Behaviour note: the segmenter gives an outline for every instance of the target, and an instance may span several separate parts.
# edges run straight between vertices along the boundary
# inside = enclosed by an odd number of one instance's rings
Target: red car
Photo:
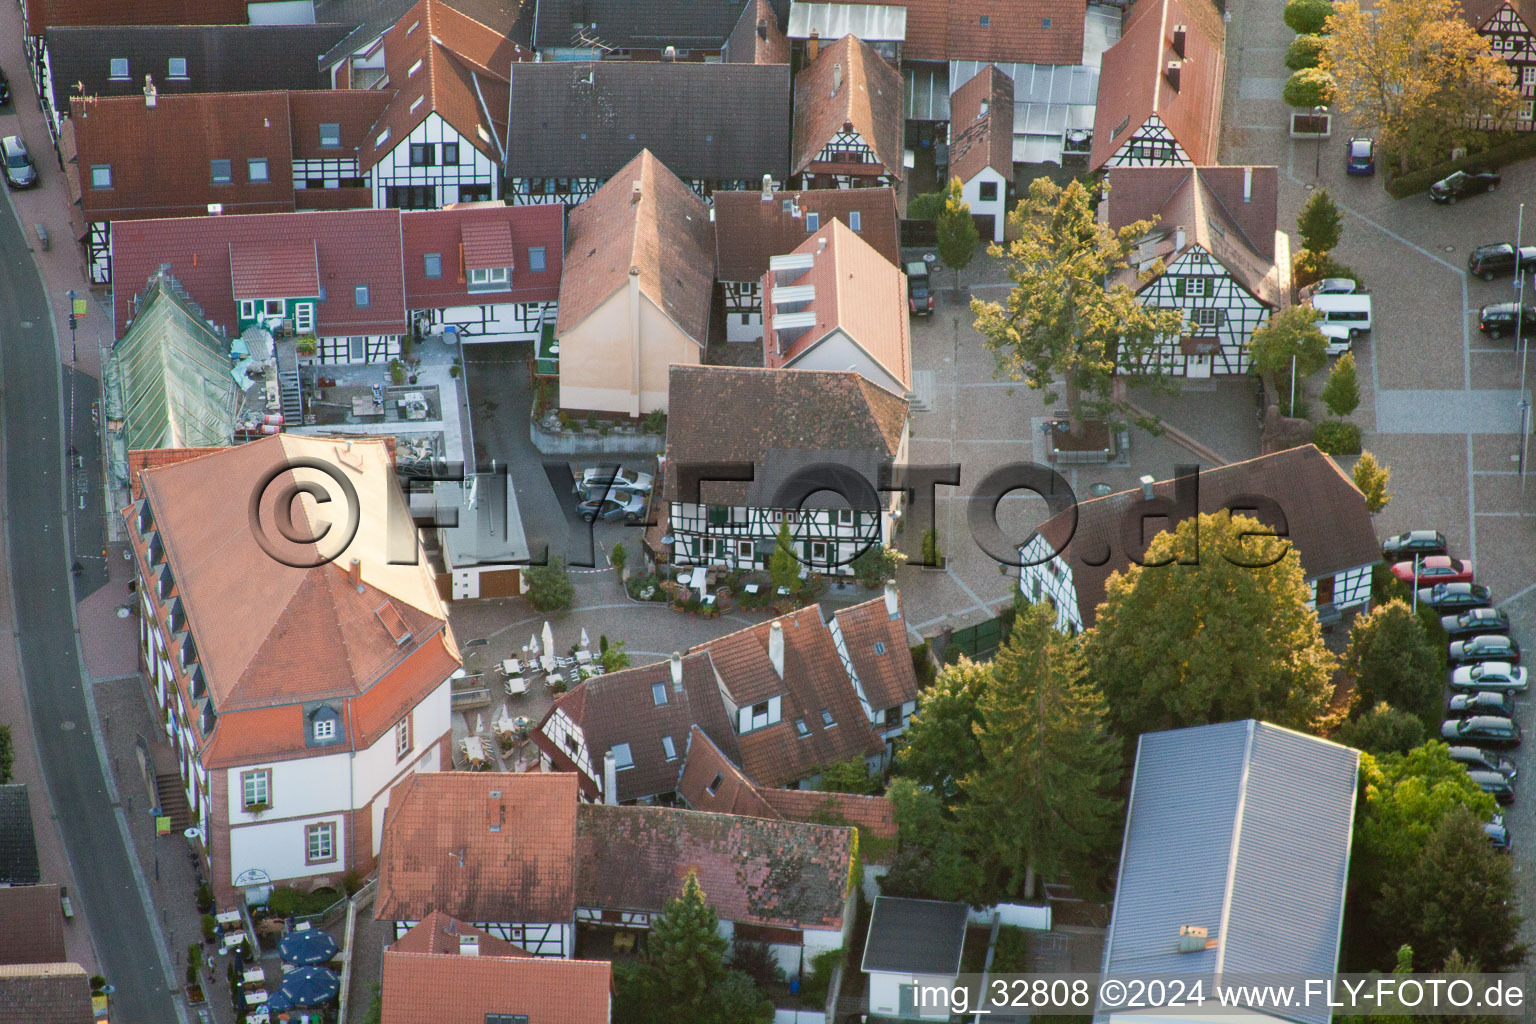
[[[1470,562],[1441,555],[1419,559],[1418,579],[1414,581],[1414,561],[1397,562],[1391,570],[1398,579],[1410,585],[1427,586],[1439,583],[1474,583],[1474,568]]]

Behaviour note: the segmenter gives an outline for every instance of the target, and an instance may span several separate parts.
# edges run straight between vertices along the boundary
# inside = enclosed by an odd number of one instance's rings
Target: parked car
[[[1351,137],[1348,141],[1346,150],[1347,156],[1346,171],[1347,175],[1373,175],[1375,171],[1374,150],[1374,140],[1368,137]]]
[[[1352,350],[1353,333],[1347,328],[1320,321],[1315,324],[1326,340],[1325,353],[1329,356],[1340,356]]]
[[[1515,799],[1515,787],[1513,781],[1496,772],[1476,771],[1470,771],[1469,776],[1483,791],[1492,795],[1499,804],[1507,805],[1513,803]]]
[[[1449,750],[1449,756],[1454,761],[1468,766],[1469,770],[1480,770],[1498,772],[1513,779],[1518,773],[1515,763],[1510,759],[1496,752],[1473,746],[1451,746]]]
[[[1510,637],[1502,635],[1479,635],[1467,640],[1451,642],[1449,646],[1449,659],[1452,665],[1464,665],[1490,661],[1497,661],[1518,664],[1520,660],[1520,648],[1518,642]]]
[[[4,174],[9,188],[22,189],[37,186],[39,179],[38,173],[23,139],[15,134],[0,139],[0,156],[4,162]]]
[[[1417,592],[1417,601],[1438,611],[1447,611],[1487,606],[1491,604],[1491,591],[1485,586],[1467,583],[1437,583],[1432,586],[1419,588]]]
[[[1417,530],[1392,536],[1382,542],[1382,553],[1385,560],[1394,562],[1406,559],[1411,559],[1416,555],[1427,557],[1447,554],[1447,544],[1445,536],[1437,531]]]
[[[1447,704],[1448,718],[1463,718],[1481,715],[1490,715],[1509,718],[1515,718],[1514,700],[1510,692],[1492,691],[1477,691],[1452,695]]]
[[[645,499],[638,495],[629,495],[616,498],[589,498],[578,503],[577,509],[583,520],[590,523],[597,519],[608,521],[621,521],[634,524],[644,517],[646,504]]]
[[[650,475],[611,465],[592,467],[584,470],[576,485],[577,492],[586,492],[587,497],[601,498],[605,490],[621,490],[633,492],[650,492],[654,480]]]
[[[1512,747],[1520,745],[1522,734],[1519,724],[1514,720],[1492,716],[1478,716],[1473,718],[1448,720],[1442,723],[1441,738],[1450,744],[1465,744],[1472,743],[1496,747]]]
[[[1492,819],[1484,825],[1484,830],[1491,844],[1496,851],[1507,854],[1510,852],[1510,835],[1502,815],[1494,815]]]
[[[1372,331],[1372,299],[1370,295],[1358,292],[1344,294],[1338,293],[1323,293],[1312,297],[1311,304],[1318,316],[1316,322],[1321,327],[1335,326],[1348,329],[1351,339]]]
[[[1457,638],[1508,633],[1510,626],[1507,616],[1503,611],[1491,608],[1475,608],[1455,615],[1441,616],[1440,625],[1450,637]]]
[[[934,310],[934,300],[931,288],[929,265],[926,261],[920,259],[907,261],[905,267],[908,280],[909,304],[909,313],[918,316],[931,316]]]
[[[1525,668],[1501,662],[1483,662],[1475,665],[1458,667],[1451,672],[1450,686],[1454,690],[1466,692],[1479,691],[1524,692],[1528,685],[1527,672]]]
[[[1399,580],[1411,585],[1429,585],[1442,582],[1459,582],[1470,583],[1474,581],[1474,568],[1470,562],[1443,556],[1432,556],[1419,559],[1417,576],[1415,580],[1415,564],[1412,560],[1399,562],[1392,566],[1392,572]]]
[[[4,105],[10,103],[11,99],[11,92],[8,80],[3,70],[0,70],[0,105]]]
[[[1456,171],[1451,175],[1432,184],[1429,190],[1429,197],[1433,202],[1451,204],[1455,203],[1460,199],[1496,190],[1501,182],[1501,175],[1496,172],[1476,172]]]
[[[1536,265],[1536,246],[1523,246],[1518,249],[1510,243],[1499,243],[1474,247],[1468,255],[1468,271],[1488,282],[1499,276],[1511,275],[1517,272],[1524,272]]]
[[[1536,329],[1536,307],[1509,302],[1484,305],[1479,312],[1479,330],[1488,337],[1498,339],[1507,334],[1513,336],[1518,332],[1521,337],[1531,337]]]
[[[1359,289],[1354,280],[1349,278],[1324,278],[1299,290],[1298,295],[1301,302],[1309,302],[1314,296],[1334,294],[1353,294],[1364,289]]]

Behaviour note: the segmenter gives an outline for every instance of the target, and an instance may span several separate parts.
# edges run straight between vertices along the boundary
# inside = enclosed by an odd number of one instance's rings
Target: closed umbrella
[[[287,963],[302,965],[322,964],[328,962],[336,955],[338,948],[336,941],[328,932],[316,928],[292,933],[284,938],[279,944],[279,952],[282,960]]]
[[[588,634],[585,628],[583,627],[580,633],[579,644],[582,649],[586,649],[590,647],[590,642]]]
[[[530,637],[529,651],[531,655],[536,657],[540,654],[538,639],[536,635]]]
[[[555,649],[553,637],[552,629],[547,619],[544,624],[542,632],[543,648],[546,654],[553,654]]]
[[[335,973],[323,967],[308,966],[297,969],[285,975],[278,991],[271,999],[276,1000],[280,998],[290,1007],[313,1007],[327,1004],[335,1000],[339,993],[339,979]]]

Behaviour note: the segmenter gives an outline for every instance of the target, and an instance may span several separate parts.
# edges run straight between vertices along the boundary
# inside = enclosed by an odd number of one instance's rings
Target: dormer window
[[[836,725],[835,721],[829,709],[822,709],[820,713],[824,728],[830,728]]]
[[[505,291],[510,290],[510,267],[495,267],[494,268],[472,269],[468,270],[468,291],[473,292]]]
[[[217,716],[211,700],[203,704],[200,722],[200,731],[206,736],[212,732],[217,720]]]
[[[147,501],[144,501],[140,507],[138,519],[138,528],[141,535],[149,533],[154,527],[154,521],[151,507]]]
[[[334,720],[328,719],[323,719],[315,722],[313,726],[313,735],[315,740],[320,741],[326,741],[334,739],[336,735],[336,724]]]
[[[819,213],[815,211],[808,211],[805,215],[805,219],[806,229],[808,233],[815,233],[819,228]]]
[[[723,775],[718,772],[711,782],[706,788],[708,793],[713,796],[717,793],[719,788],[723,782]]]
[[[174,588],[174,578],[172,573],[167,566],[160,574],[158,591],[161,599],[165,600],[169,598]]]
[[[652,685],[653,704],[657,706],[668,704],[667,689],[665,684],[659,682]]]
[[[799,718],[794,721],[798,737],[804,738],[810,736],[810,731],[806,722],[803,718]]]
[[[182,658],[184,667],[190,668],[197,659],[197,650],[195,640],[191,634],[187,634],[182,641]]]
[[[193,700],[202,699],[207,693],[205,678],[202,668],[199,666],[192,671],[189,682],[190,694]]]

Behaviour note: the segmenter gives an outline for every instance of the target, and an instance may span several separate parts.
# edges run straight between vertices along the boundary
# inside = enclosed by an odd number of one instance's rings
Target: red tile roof
[[[860,222],[858,234],[888,261],[900,265],[895,190],[889,187],[776,191],[765,201],[760,191],[725,190],[714,192],[717,279],[729,282],[756,282],[767,272],[770,257],[790,253],[810,235],[806,214],[815,213],[821,226],[835,218],[851,226],[851,213],[858,212]]]
[[[150,108],[143,97],[72,98],[71,105],[77,163],[68,170],[80,179],[82,211],[88,221],[107,221],[156,216],[192,216],[206,213],[209,204],[221,204],[227,214],[293,211],[292,145],[288,96],[286,92],[165,94]],[[105,165],[111,167],[111,188],[91,188],[92,166]],[[231,181],[227,184],[213,184],[211,166],[213,160],[229,160]],[[266,182],[252,183],[247,162],[258,157],[266,160]]]
[[[822,49],[816,60],[801,70],[795,79],[792,173],[802,173],[815,162],[818,155],[849,124],[873,151],[885,175],[898,180],[904,175],[903,159],[902,78],[870,45],[850,35]]]
[[[359,167],[366,171],[403,142],[412,131],[434,112],[475,148],[497,165],[503,163],[502,148],[505,144],[510,66],[514,61],[533,60],[535,55],[499,32],[454,9],[442,0],[420,0],[384,36],[385,71],[392,96],[363,146]],[[379,136],[386,130],[390,134],[380,143]]]
[[[911,390],[911,350],[907,309],[907,281],[904,274],[841,220],[835,219],[795,248],[794,253],[813,257],[813,265],[797,277],[785,280],[784,286],[812,286],[816,292],[803,311],[817,314],[817,324],[784,343],[775,327],[772,300],[776,274],[771,270],[763,277],[763,308],[765,312],[764,363],[766,368],[793,367],[829,338],[839,334],[849,339],[892,378],[872,377],[872,382],[901,397]]]
[[[39,964],[0,965],[0,1022],[7,1024],[90,1024],[94,1019],[89,981],[85,970],[77,963],[48,963]]]
[[[383,1024],[485,1024],[493,1013],[523,1016],[529,1024],[609,1024],[611,1013],[612,966],[610,962],[498,956],[463,956],[406,952],[391,949],[384,952],[381,1003]]]
[[[844,823],[855,826],[877,838],[894,839],[897,833],[893,804],[888,797],[777,788],[766,788],[759,791],[762,798],[778,815],[790,820],[824,823]]]
[[[176,449],[156,449],[136,450],[128,452],[131,495],[133,501],[141,500],[144,494],[140,471],[185,461],[223,450],[223,448],[178,448]]]
[[[741,15],[725,43],[721,59],[730,63],[785,64],[790,63],[790,44],[780,27],[769,0],[754,0],[744,5]]]
[[[248,17],[246,0],[29,0],[25,7],[28,35],[42,36],[48,28],[64,26],[191,25],[219,25],[246,24]]]
[[[357,157],[363,147],[373,145],[372,127],[384,113],[392,96],[387,90],[342,90],[288,92],[293,156],[297,159],[332,159]],[[320,124],[336,124],[339,132],[339,145],[335,147],[321,147]],[[316,192],[333,190],[302,190]]]
[[[241,216],[196,217],[122,222],[113,227],[114,313],[118,337],[134,314],[133,297],[161,265],[170,264],[174,275],[209,318],[235,336],[238,310],[232,289],[231,244],[245,251],[291,251],[294,246],[313,245],[317,254],[319,279],[327,295],[316,307],[316,329],[326,336],[370,334],[399,335],[407,329],[401,260],[401,216],[398,210],[384,209]],[[355,287],[368,286],[368,306],[356,305]]]
[[[320,278],[317,242],[313,239],[292,238],[269,243],[236,240],[229,243],[233,298],[237,300],[273,298],[294,298],[318,296],[320,292]]]
[[[705,202],[647,150],[643,150],[584,203],[570,211],[565,270],[562,274],[557,331],[562,334],[576,327],[627,283],[632,269],[637,269],[642,293],[702,347],[707,341],[714,276],[714,231]]]
[[[497,203],[459,205],[436,211],[415,211],[402,213],[406,303],[409,309],[430,309],[477,304],[493,297],[468,293],[467,276],[462,269],[472,268],[469,237],[492,229],[505,239],[500,254],[476,256],[477,260],[506,259],[505,263],[482,262],[480,266],[513,266],[511,291],[494,293],[495,302],[553,302],[558,300],[563,257],[564,209],[558,205],[507,206]],[[438,278],[426,278],[424,256],[430,252],[441,255],[442,273]],[[541,273],[530,269],[530,249],[543,248],[545,268]],[[461,239],[465,249],[464,268],[458,266]]]
[[[888,611],[885,596],[835,611],[834,618],[865,694],[875,712],[916,701],[918,692],[918,683],[910,652],[906,626],[898,593],[895,597],[897,609],[894,615]]]
[[[505,220],[480,219],[461,223],[461,241],[464,268],[471,270],[481,270],[489,268],[515,268],[518,262],[515,258],[510,226]]]
[[[181,602],[220,719],[210,746],[215,751],[230,728],[230,711],[366,696],[368,702],[403,708],[443,682],[458,662],[451,647],[445,646],[446,616],[425,560],[414,566],[387,564],[385,523],[392,503],[403,501],[382,441],[348,441],[346,453],[336,441],[284,434],[139,473],[174,585],[168,600]],[[294,459],[355,462],[359,512],[356,534],[336,558],[360,560],[362,584],[353,587],[346,569],[333,562],[302,569],[278,561],[263,548],[243,516],[213,516],[207,511],[259,494],[261,522],[270,523]],[[377,612],[393,606],[411,633],[398,643]],[[279,547],[278,552],[297,564],[317,556],[316,544]],[[355,724],[347,736],[355,741],[361,731]]]
[[[59,886],[51,884],[0,886],[0,960],[0,964],[39,964],[66,961],[67,955],[64,938]]]
[[[510,942],[492,936],[441,911],[434,911],[387,948],[394,953],[415,953],[461,955],[462,937],[475,939],[476,955],[484,957],[532,957],[530,953]]]
[[[1130,9],[1122,38],[1103,54],[1089,170],[1098,170],[1149,118],[1158,117],[1194,165],[1215,165],[1219,133],[1225,65],[1224,50],[1225,24],[1210,0],[1144,0]],[[1187,27],[1183,58],[1173,48],[1174,27]],[[1169,63],[1180,61],[1179,87],[1175,90],[1166,76]]]
[[[841,929],[846,909],[854,835],[850,828],[649,806],[581,805],[577,810],[580,857],[577,898],[580,907],[659,913],[680,895],[688,872],[696,873],[705,898],[722,920],[771,927]]]
[[[981,60],[1056,65],[1081,64],[1086,13],[1086,0],[1014,0],[1010,3],[1000,4],[987,0],[955,0],[947,5],[945,57],[950,60]],[[908,59],[925,59],[905,47],[902,55]]]
[[[769,818],[783,818],[761,795],[756,787],[747,777],[697,725],[690,730],[684,767],[677,783],[677,794],[694,810]]]
[[[385,818],[375,911],[376,919],[421,921],[436,909],[470,922],[569,923],[575,914],[577,776],[564,773],[494,774],[445,772],[412,775],[394,790]],[[488,819],[500,826],[494,832]]]
[[[967,183],[989,166],[1010,181],[1013,176],[1012,150],[1014,113],[1014,84],[1011,78],[990,63],[958,89],[951,97],[951,154],[950,173]]]

